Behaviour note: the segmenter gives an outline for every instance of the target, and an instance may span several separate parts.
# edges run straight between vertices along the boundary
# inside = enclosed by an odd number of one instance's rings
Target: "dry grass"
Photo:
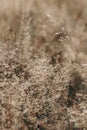
[[[87,1],[85,0],[73,0],[73,2],[69,0],[43,0],[45,1],[37,0],[14,0],[14,5],[11,0],[3,0],[5,1],[0,0],[0,130],[63,130],[87,130],[87,51],[87,47],[86,43],[87,39],[86,35],[87,31],[87,7],[86,9]]]

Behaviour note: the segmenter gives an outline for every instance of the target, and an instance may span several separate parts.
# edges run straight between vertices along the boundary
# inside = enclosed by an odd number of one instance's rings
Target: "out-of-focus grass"
[[[86,58],[87,60],[86,51],[86,44],[87,36],[86,38],[87,29],[86,16],[87,10],[86,6],[87,2],[86,0],[74,0],[73,2],[69,0],[43,0],[45,1],[39,0],[13,0],[15,1],[9,0],[10,1],[4,0],[5,1],[0,0],[0,115],[0,130],[38,130],[79,130],[77,129],[86,130],[87,128],[87,110],[87,97],[86,93],[87,87],[87,69]]]

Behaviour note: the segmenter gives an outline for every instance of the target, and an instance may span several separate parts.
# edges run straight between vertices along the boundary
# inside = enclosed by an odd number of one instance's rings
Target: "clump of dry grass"
[[[42,2],[41,0],[37,1],[32,1],[28,0],[20,2],[20,0],[16,1],[14,5],[3,3],[3,7],[0,14],[1,21],[0,22],[0,66],[0,116],[0,130],[56,130],[79,130],[77,129],[86,130],[87,128],[87,91],[86,93],[87,87],[86,83],[87,81],[87,74],[86,53],[83,45],[87,46],[86,45],[86,30],[85,26],[86,20],[86,15],[87,10],[85,5],[86,1],[84,0],[79,2],[78,0],[74,1],[72,5],[69,0],[62,1],[58,0],[50,0]],[[2,1],[0,0],[0,4]],[[18,6],[21,5],[21,7]]]

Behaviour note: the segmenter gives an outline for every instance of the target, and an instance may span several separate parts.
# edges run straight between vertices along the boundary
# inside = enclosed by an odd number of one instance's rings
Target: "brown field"
[[[37,0],[0,0],[0,130],[87,130],[87,0]]]

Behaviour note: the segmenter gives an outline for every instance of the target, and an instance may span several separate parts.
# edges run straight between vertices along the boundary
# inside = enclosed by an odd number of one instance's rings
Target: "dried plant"
[[[57,130],[87,130],[87,68],[86,39],[87,41],[86,33],[87,29],[86,16],[87,11],[86,6],[87,2],[84,0],[73,0],[72,4],[70,0],[50,0],[46,1],[36,0],[31,1],[29,0],[15,0],[14,4],[9,0],[9,2],[0,0],[0,5],[3,4],[2,8],[0,8],[0,71],[0,130]]]

